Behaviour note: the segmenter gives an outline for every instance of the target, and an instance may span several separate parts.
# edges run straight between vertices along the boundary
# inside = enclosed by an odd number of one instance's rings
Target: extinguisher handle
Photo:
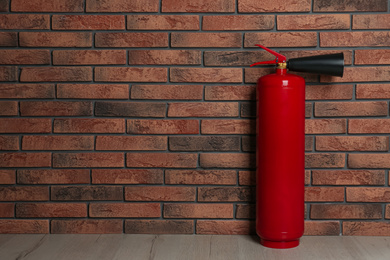
[[[256,46],[257,46],[276,56],[276,59],[274,60],[258,62],[251,65],[250,66],[250,67],[262,64],[270,64],[285,63],[287,59],[286,58],[285,56],[278,53],[277,52],[270,49],[266,47],[259,44],[256,44]]]

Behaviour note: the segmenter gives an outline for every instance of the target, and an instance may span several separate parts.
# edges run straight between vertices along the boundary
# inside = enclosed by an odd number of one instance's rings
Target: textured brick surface
[[[239,0],[238,3],[238,11],[243,13],[262,12],[309,12],[311,8],[310,0],[305,0],[298,2],[291,0],[284,1],[280,0],[263,2],[252,0]]]
[[[278,30],[312,30],[333,29],[349,29],[350,25],[350,16],[346,14],[337,14],[333,15],[281,15],[277,16]]]
[[[312,184],[315,185],[385,185],[385,172],[381,170],[312,170]]]
[[[127,29],[132,30],[199,30],[199,16],[195,15],[127,15]]]
[[[192,220],[125,220],[125,233],[134,234],[193,234],[194,224]]]
[[[301,173],[305,181],[305,235],[390,235],[386,221],[390,219],[389,175],[390,93],[390,26],[389,1],[339,0],[277,0],[269,1],[247,0],[110,0],[0,0],[0,219],[0,233],[173,234],[255,234],[256,177],[257,146],[263,145],[256,142],[257,101],[270,98],[256,95],[258,78],[276,72],[273,65],[248,67],[255,62],[275,60],[275,56],[254,45],[260,44],[275,50],[289,59],[340,53],[344,55],[344,77],[298,72],[289,72],[305,78],[305,168]],[[271,135],[269,145],[277,144],[275,137]],[[277,157],[274,163],[283,163],[285,159]],[[292,129],[294,125],[284,125],[285,131]],[[286,93],[293,89],[281,88]]]

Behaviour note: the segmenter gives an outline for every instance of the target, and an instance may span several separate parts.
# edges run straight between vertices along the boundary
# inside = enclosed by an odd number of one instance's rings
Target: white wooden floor
[[[374,259],[372,260],[390,259],[390,237],[314,237],[306,236],[301,239],[301,246],[291,249],[271,249],[262,247],[256,237],[247,236],[197,235],[132,235],[128,234],[110,235],[63,235],[49,234],[47,235],[0,235],[0,259],[7,260],[35,259],[40,260],[60,260],[64,259],[77,260],[113,260],[126,259],[167,260],[216,259],[227,260],[231,259],[238,260],[242,259],[293,260],[297,259],[301,260],[308,259],[313,260],[330,259],[345,260],[343,259],[363,260]]]

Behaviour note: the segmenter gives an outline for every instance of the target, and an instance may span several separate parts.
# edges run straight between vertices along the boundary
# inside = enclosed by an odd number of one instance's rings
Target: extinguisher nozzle
[[[290,71],[303,72],[322,74],[341,77],[343,76],[344,66],[344,57],[343,53],[338,53],[336,54],[331,54],[314,56],[297,58],[290,59],[287,63],[287,67]]]

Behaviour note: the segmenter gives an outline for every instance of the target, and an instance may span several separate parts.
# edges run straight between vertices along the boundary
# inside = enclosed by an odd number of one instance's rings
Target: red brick
[[[381,185],[385,185],[385,172],[380,170],[313,170],[312,173],[312,185]]]
[[[212,82],[220,83],[224,82],[225,83],[242,83],[243,77],[242,73],[242,69],[238,68],[170,68],[170,82],[203,82],[214,83]]]
[[[129,50],[129,64],[136,65],[142,64],[157,65],[201,65],[201,52],[197,50]]]
[[[343,202],[344,200],[344,187],[305,187],[305,201],[308,202]]]
[[[195,187],[185,187],[163,186],[126,186],[125,189],[125,200],[128,201],[195,201],[196,189]]]
[[[251,204],[249,205],[242,204],[238,204],[236,207],[236,216],[235,214],[236,219],[255,219],[256,215],[255,210],[255,205]]]
[[[255,161],[254,154],[244,153],[204,153],[200,155],[200,163],[201,167],[206,168],[212,168],[216,167],[221,168],[255,168]]]
[[[305,133],[308,134],[329,134],[346,133],[346,120],[344,119],[309,119],[305,120]]]
[[[94,0],[86,0],[86,12],[117,12],[121,13],[134,12],[158,12],[159,6],[159,0],[141,0],[143,1],[138,0],[132,1],[112,0],[108,2],[104,1]]]
[[[20,46],[25,47],[92,47],[92,33],[86,32],[19,32],[19,42]]]
[[[8,219],[3,219],[1,220],[0,221],[0,233],[7,234],[41,234],[45,233],[48,234],[49,232],[49,220],[30,220]]]
[[[180,100],[201,100],[203,97],[203,85],[133,85],[131,88],[131,99],[155,99],[159,100],[163,99]]]
[[[229,170],[165,170],[165,184],[173,184],[196,185],[235,185],[237,181],[236,180],[237,176],[235,171]]]
[[[89,217],[108,218],[114,217],[117,218],[153,218],[157,217],[157,218],[161,216],[161,209],[159,203],[91,203],[89,206]]]
[[[128,48],[139,47],[168,47],[168,33],[129,33],[105,33],[96,33],[95,38],[95,47],[124,47]]]
[[[169,150],[172,151],[240,151],[240,139],[238,136],[234,137],[224,136],[176,136],[169,138]]]
[[[126,163],[127,167],[140,167],[161,168],[196,168],[197,166],[198,157],[197,154],[191,153],[126,153]]]
[[[305,170],[305,185],[310,185],[311,181],[311,171],[309,170]]]
[[[256,110],[256,102],[241,102],[241,109],[240,114],[242,118],[248,117],[255,118],[256,116],[257,111]]]
[[[202,27],[202,31],[214,30],[218,31],[223,30],[270,30],[274,28],[275,21],[274,16],[270,15],[223,15],[213,16],[203,16]]]
[[[125,121],[122,119],[103,119],[81,118],[76,119],[54,119],[54,133],[125,133]]]
[[[74,168],[95,167],[124,167],[124,155],[120,153],[54,153],[53,156],[53,167],[58,168],[70,168],[70,167]]]
[[[108,220],[102,219],[97,220],[89,219],[83,220],[51,220],[51,233],[54,234],[113,234],[111,233],[119,234],[123,232],[123,220],[119,219]]]
[[[95,184],[163,184],[163,171],[159,169],[92,169],[92,183]]]
[[[3,29],[50,29],[50,16],[48,15],[34,14],[0,14],[0,28]]]
[[[156,68],[146,67],[142,68],[128,67],[95,67],[95,81],[114,82],[167,82],[167,68]]]
[[[286,56],[288,60],[289,59],[296,58],[313,56],[320,55],[343,53],[344,57],[344,64],[347,65],[351,65],[352,63],[352,51],[350,50],[300,50],[298,51],[280,51],[279,53]],[[333,87],[335,86],[328,85],[326,86],[322,86],[325,87]]]
[[[383,101],[376,102],[319,102],[315,103],[315,117],[337,117],[344,116],[342,117],[351,116],[387,116],[388,112],[388,107],[387,102]]]
[[[255,62],[263,60],[269,60],[274,59],[273,55],[267,52],[263,51],[204,51],[204,65],[207,66],[248,66]]]
[[[366,154],[361,153],[357,154],[349,154],[348,159],[348,167],[351,168],[389,168],[390,166],[390,154],[374,153]]]
[[[57,98],[76,99],[129,99],[129,86],[126,84],[65,84],[57,84]]]
[[[247,235],[255,233],[255,221],[231,220],[227,220],[223,221],[219,220],[200,220],[196,222],[196,234],[222,235]]]
[[[51,200],[68,200],[72,201],[83,200],[94,200],[92,201],[100,200],[115,201],[113,200],[123,201],[123,188],[119,186],[104,186],[100,185],[98,186],[51,186]]]
[[[11,5],[11,11],[16,12],[84,12],[83,1],[81,0],[53,0],[47,1],[49,0],[12,0]]]
[[[232,85],[234,86],[206,86],[205,89],[205,100],[255,100],[255,96],[256,90],[255,86],[250,85],[236,86]]]
[[[341,168],[345,166],[345,154],[337,153],[306,153],[305,156],[305,167],[308,168]]]
[[[357,84],[356,87],[356,99],[389,99],[390,97],[390,84]]]
[[[116,64],[126,64],[126,50],[60,50],[58,51],[53,51],[53,65],[95,65]]]
[[[61,136],[57,135],[43,136],[39,136],[33,135],[35,136],[23,136],[22,143],[22,150],[94,150],[94,136]]]
[[[343,235],[348,236],[389,236],[390,234],[390,226],[388,222],[370,222],[362,221],[364,222],[354,221],[355,222],[349,221],[344,221],[343,224]]]
[[[388,119],[349,119],[348,129],[348,133],[390,133],[390,120]]]
[[[168,146],[167,143],[168,141],[166,136],[97,136],[96,141],[96,150],[166,150]]]
[[[258,47],[254,45],[260,43],[263,45],[269,47],[313,47],[317,46],[317,32],[263,32],[259,33],[253,32],[251,33],[245,33],[244,47]]]
[[[59,218],[80,217],[87,217],[87,203],[17,203],[16,206],[16,217],[19,218]]]
[[[0,184],[15,184],[15,171],[13,170],[0,170]]]
[[[204,12],[235,12],[235,0],[216,0],[211,2],[206,0],[199,0],[195,2],[190,0],[183,0],[179,2],[174,0],[162,0],[162,12],[183,12],[187,13]]]
[[[313,137],[311,136],[305,136],[305,151],[312,151],[313,149],[313,142],[314,144]]]
[[[202,134],[254,134],[256,133],[255,128],[255,120],[245,119],[234,119],[230,120],[202,120],[201,123],[201,130]]]
[[[336,100],[341,99],[352,99],[353,93],[353,85],[307,85],[306,88],[306,100],[328,100],[328,99],[332,100],[332,99]]]
[[[389,151],[389,138],[384,136],[316,136],[316,150],[319,151]]]
[[[340,204],[312,204],[310,208],[310,218],[313,219],[382,219],[382,206],[378,204],[364,204],[360,205],[350,204],[346,205]]]
[[[18,44],[18,34],[15,32],[0,32],[0,46],[5,47],[16,47]]]
[[[2,201],[48,201],[49,199],[49,188],[43,186],[39,187],[29,186],[3,186],[1,187],[0,188],[0,196],[2,199]]]
[[[21,71],[20,82],[41,82],[45,81],[49,82],[68,81],[92,81],[92,69],[89,67],[49,67],[51,68],[45,67],[31,67],[27,68],[22,68]]]
[[[257,80],[261,77],[268,74],[275,73],[275,68],[269,67],[265,67],[267,68],[246,68],[244,69],[245,73],[245,83],[257,83]],[[318,76],[315,74],[305,73],[293,72],[291,73],[300,76],[304,78],[306,82],[318,82]]]
[[[390,205],[388,204],[387,203],[385,210],[386,210],[385,213],[385,218],[388,219],[390,218]]]
[[[51,99],[55,97],[55,90],[53,84],[0,84],[0,98],[24,99],[27,98],[42,99],[46,98],[47,99]]]
[[[324,15],[277,15],[277,30],[307,30],[340,29],[350,29],[350,14],[326,14]]]
[[[2,66],[4,67],[0,67],[0,81],[17,81],[18,79],[18,71],[17,67],[11,66]]]
[[[71,101],[73,102],[57,101],[20,101],[20,112],[21,116],[92,116],[93,113],[92,102],[77,102]]]
[[[256,172],[254,171],[239,171],[239,185],[245,185],[252,186],[256,185]]]
[[[353,24],[352,29],[390,29],[390,15],[388,14],[365,14],[363,15],[353,15]]]
[[[314,0],[313,5],[313,11],[316,12],[354,12],[358,11],[373,12],[382,11],[387,12],[387,0],[367,1],[349,1],[327,0]]]
[[[11,153],[1,153],[0,156],[0,167],[51,167],[51,154],[49,153],[30,153],[15,152]]]
[[[50,59],[51,59],[49,50],[23,50],[19,49],[17,50],[0,50],[0,64],[21,64],[41,64],[45,65],[50,64]]]
[[[229,32],[231,33],[223,32],[208,33],[202,32],[185,33],[179,32],[173,32],[171,35],[171,47],[195,47],[200,48],[198,47],[208,48],[215,47],[213,48],[242,47],[242,42],[241,33],[237,33]]]
[[[121,15],[52,15],[52,29],[55,30],[125,30],[125,16]]]
[[[0,101],[0,116],[17,116],[18,114],[18,102],[16,101]]]
[[[3,218],[13,218],[14,216],[14,212],[15,204],[13,203],[0,203],[0,217]]]
[[[169,203],[164,205],[164,218],[195,218],[197,219],[202,218],[206,218],[210,219],[215,218],[233,218],[233,204],[215,204],[217,203],[209,204],[198,203],[196,204],[187,204]]]
[[[168,117],[238,117],[238,103],[232,102],[201,102],[191,103],[185,102],[187,103],[168,103]]]
[[[127,29],[130,30],[199,30],[199,16],[195,15],[127,15]]]
[[[17,175],[17,180],[18,184],[90,184],[90,174],[88,169],[82,169],[78,170],[72,169],[58,169],[42,170],[18,170]]]
[[[327,236],[339,236],[340,234],[340,225],[339,221],[305,221],[304,230],[304,235],[307,236],[320,236],[318,235]]]
[[[95,116],[111,116],[134,117],[165,117],[166,113],[166,103],[148,102],[107,102],[95,101]]]
[[[254,0],[239,0],[238,3],[238,11],[241,13],[247,13],[270,12],[309,12],[311,9],[311,0],[306,0],[297,2],[292,0],[279,0],[262,2]]]
[[[388,79],[388,75],[390,72],[390,66],[385,66],[381,67],[352,67],[348,68],[348,67],[344,69],[344,76],[341,78],[321,75],[321,82],[354,82],[377,81],[385,81]]]
[[[311,103],[306,102],[305,105],[305,118],[309,118],[312,117],[313,113],[313,104]]]
[[[255,189],[250,187],[198,187],[198,201],[201,202],[237,202],[250,201],[254,201]]]
[[[52,128],[51,123],[51,119],[24,118],[1,118],[0,121],[0,133],[50,133]]]
[[[355,53],[355,64],[360,64],[358,65],[365,64],[390,64],[390,50],[384,49],[379,49],[375,50],[356,50]]]
[[[0,3],[0,12],[8,12],[9,10],[9,1],[7,0],[1,0]]]
[[[127,132],[130,134],[199,134],[199,124],[198,120],[145,120],[135,119],[133,120],[127,120]]]
[[[194,226],[194,221],[190,220],[125,220],[125,233],[132,234],[193,234]]]
[[[390,46],[390,32],[386,31],[357,31],[353,32],[320,32],[320,47],[350,47],[348,48],[357,47],[370,46],[374,47],[383,46]]]

